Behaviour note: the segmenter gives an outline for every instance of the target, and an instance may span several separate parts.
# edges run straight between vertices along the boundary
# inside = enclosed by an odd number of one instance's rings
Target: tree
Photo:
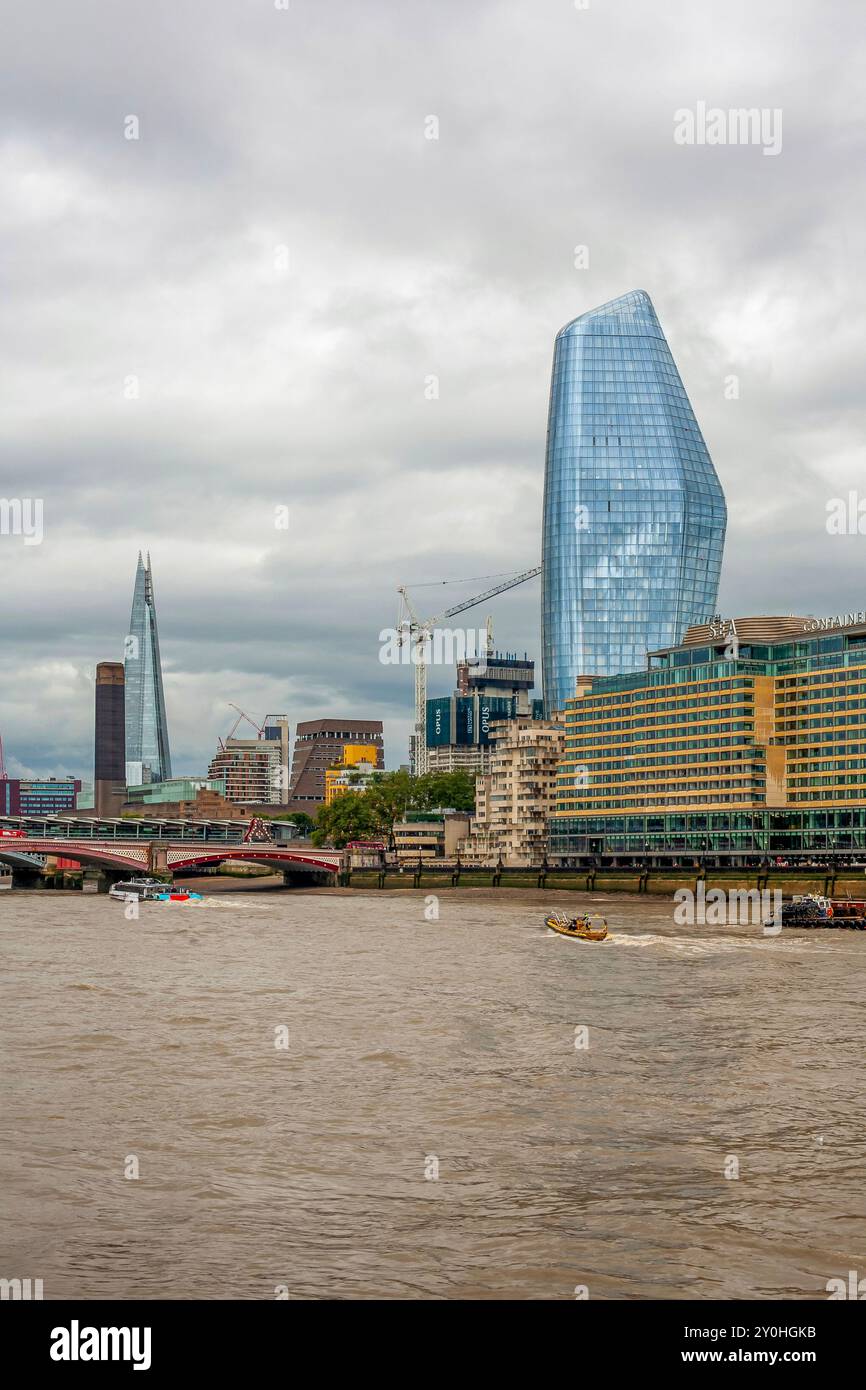
[[[367,793],[371,807],[376,817],[380,833],[385,834],[390,832],[395,822],[402,819],[407,809],[412,807],[415,782],[406,771],[376,774],[371,780]]]
[[[313,843],[318,846],[329,844],[338,849],[344,848],[350,840],[371,838],[379,832],[378,819],[364,792],[346,791],[336,796],[330,805],[325,806],[319,811],[315,828],[312,833]]]
[[[348,840],[390,836],[395,823],[402,819],[408,811],[428,812],[440,808],[450,808],[462,812],[473,812],[475,803],[475,776],[470,772],[460,770],[449,773],[430,773],[413,779],[406,771],[375,774],[363,791],[345,791],[319,812],[312,838],[316,845],[331,844],[338,849],[344,847]]]
[[[316,822],[308,814],[301,812],[295,812],[284,815],[277,816],[272,819],[294,823],[297,827],[300,835],[304,836],[308,836],[314,827]]]
[[[452,808],[456,811],[469,812],[474,811],[475,801],[475,774],[464,770],[458,770],[451,772],[434,772],[417,779],[418,786],[419,804],[425,809],[440,807]]]

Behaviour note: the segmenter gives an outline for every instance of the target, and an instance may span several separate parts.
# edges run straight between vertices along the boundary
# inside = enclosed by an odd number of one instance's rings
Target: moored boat
[[[781,912],[781,927],[792,929],[834,928],[866,931],[866,902],[843,899],[834,899],[818,894],[795,895],[789,902],[783,902]],[[767,922],[765,926],[779,926],[778,922]]]

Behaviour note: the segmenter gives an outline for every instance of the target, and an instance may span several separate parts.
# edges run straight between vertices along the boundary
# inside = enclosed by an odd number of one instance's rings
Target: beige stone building
[[[469,837],[461,847],[461,857],[470,862],[493,865],[501,859],[504,865],[539,866],[546,857],[548,818],[555,804],[557,769],[565,747],[564,715],[554,715],[550,721],[517,719],[498,724],[492,734],[489,774],[478,777],[476,783],[476,812]]]
[[[471,822],[469,816],[455,811],[438,814],[431,812],[426,814],[419,813],[393,826],[393,837],[397,860],[401,861],[436,858],[453,860],[460,846],[465,843]]]
[[[480,744],[470,745],[449,745],[428,747],[427,752],[427,764],[429,772],[447,773],[462,771],[478,774],[486,774],[489,770],[490,750],[489,745]]]

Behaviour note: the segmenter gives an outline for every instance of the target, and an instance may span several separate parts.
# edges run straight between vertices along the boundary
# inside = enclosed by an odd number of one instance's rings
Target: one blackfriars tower
[[[125,640],[125,668],[126,778],[129,785],[168,780],[171,776],[171,763],[150,555],[145,565],[139,552],[129,632]]]
[[[547,442],[543,528],[542,628],[544,697],[547,713],[562,709],[582,676],[618,674],[645,668],[647,652],[679,644],[688,626],[714,616],[726,525],[726,509],[722,488],[648,293],[638,289],[582,315],[561,329],[555,343]]]

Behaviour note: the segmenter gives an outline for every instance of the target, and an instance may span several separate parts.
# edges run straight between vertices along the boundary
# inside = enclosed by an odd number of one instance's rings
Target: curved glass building
[[[544,699],[547,712],[562,710],[581,676],[616,674],[644,669],[647,652],[678,645],[689,626],[714,616],[726,525],[726,509],[722,488],[649,296],[635,290],[573,320],[558,333],[555,344],[547,439],[542,546],[542,626]]]

